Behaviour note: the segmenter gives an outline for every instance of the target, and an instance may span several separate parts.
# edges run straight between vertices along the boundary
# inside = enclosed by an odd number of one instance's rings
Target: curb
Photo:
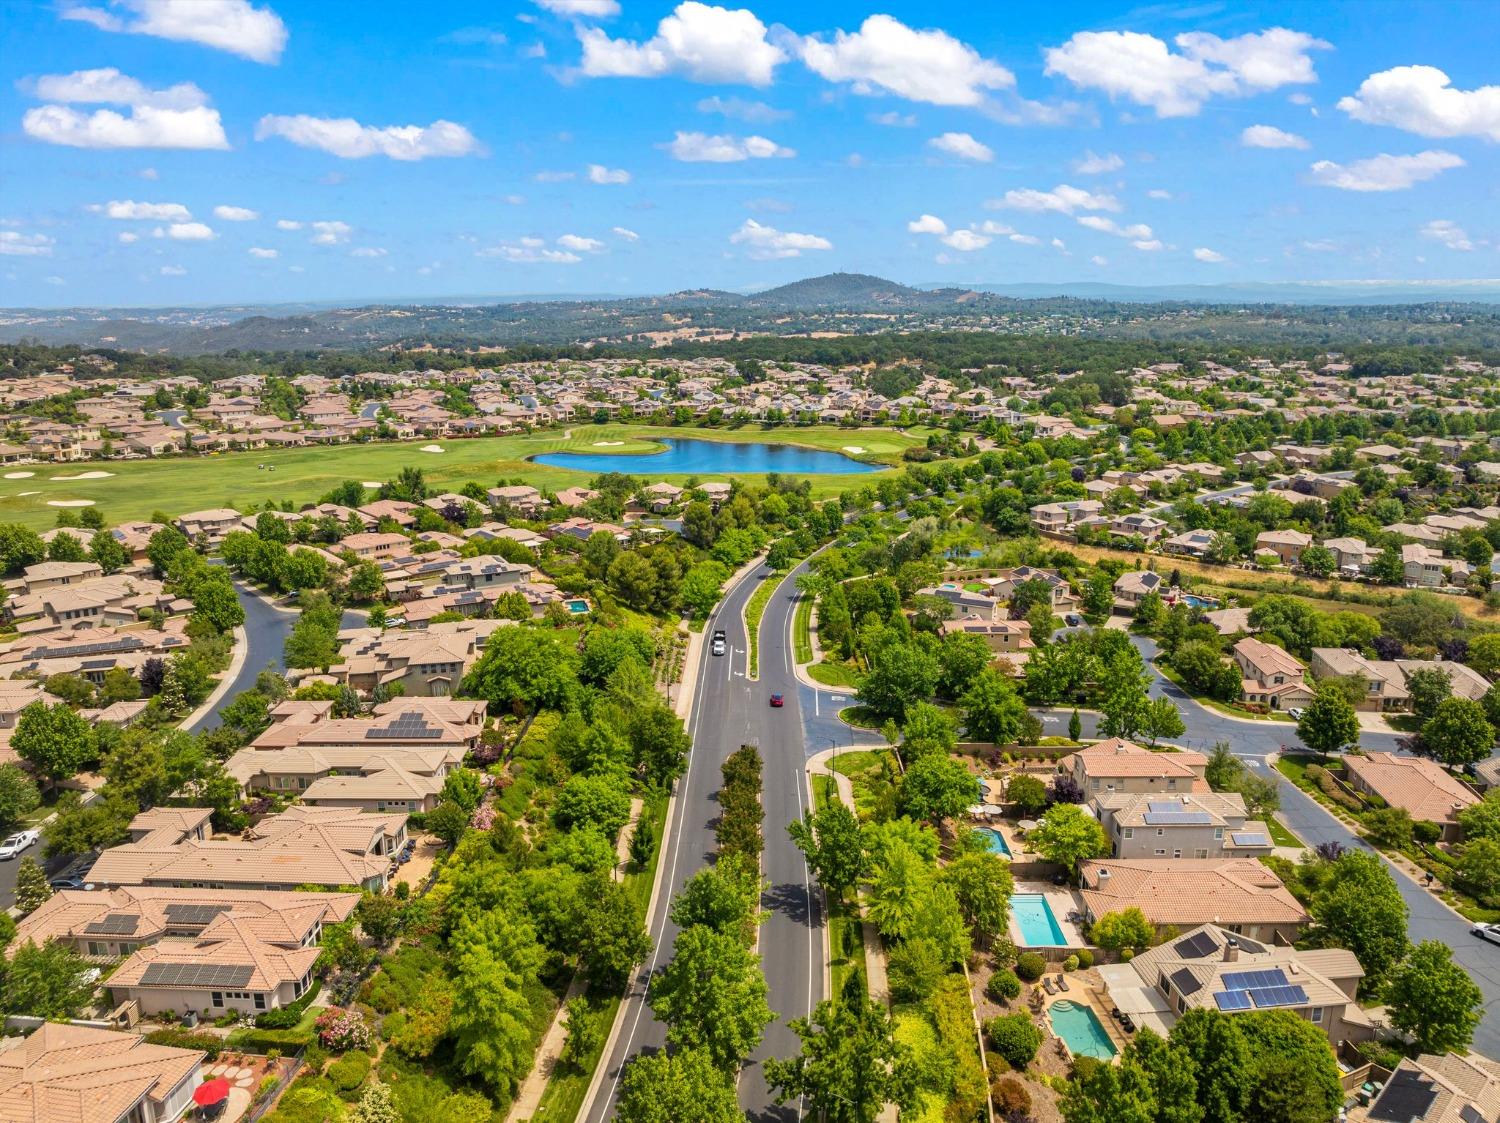
[[[209,715],[222,700],[237,680],[248,658],[249,648],[248,634],[242,624],[234,629],[235,645],[230,664],[222,674],[215,688],[200,706],[176,725],[179,730],[190,732],[192,727]]]

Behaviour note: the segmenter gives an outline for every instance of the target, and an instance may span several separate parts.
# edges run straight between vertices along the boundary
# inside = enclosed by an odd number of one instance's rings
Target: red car
[[[780,693],[774,693],[770,695],[770,706],[774,708],[780,708],[784,706],[784,696]]]

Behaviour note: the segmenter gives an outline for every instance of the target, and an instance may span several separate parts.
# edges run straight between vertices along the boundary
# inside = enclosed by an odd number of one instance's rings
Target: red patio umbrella
[[[206,1107],[218,1104],[227,1099],[231,1086],[227,1078],[219,1077],[207,1081],[199,1085],[195,1090],[192,1097],[195,1104]]]

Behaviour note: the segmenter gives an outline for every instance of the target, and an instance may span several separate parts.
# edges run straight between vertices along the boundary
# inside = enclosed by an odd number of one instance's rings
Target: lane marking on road
[[[688,768],[682,780],[682,799],[674,799],[675,817],[678,821],[674,835],[672,860],[670,868],[672,890],[660,897],[656,903],[658,912],[664,907],[668,908],[678,882],[677,878],[683,832],[682,823],[685,818],[694,765],[701,754],[696,750],[697,734],[704,706],[700,702],[700,693],[706,681],[709,660],[702,660],[700,666],[699,685],[694,697]],[[605,1101],[606,1110],[615,1100],[619,1084],[632,1056],[634,1039],[647,1006],[650,985],[662,950],[662,941],[654,940],[652,956],[643,977],[641,994],[629,1034],[624,1043],[624,1058],[611,1082],[609,1094]],[[596,1100],[588,1105],[590,1115],[598,1104]],[[608,1062],[601,1057],[601,1065]]]

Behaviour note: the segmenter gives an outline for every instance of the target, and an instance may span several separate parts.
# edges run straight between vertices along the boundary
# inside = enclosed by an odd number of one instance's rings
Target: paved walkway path
[[[532,1118],[538,1108],[552,1073],[557,1065],[567,1037],[566,1010],[568,1001],[583,994],[587,985],[580,973],[574,977],[539,1047],[535,1063],[519,1089],[507,1117],[508,1123],[521,1123]]]

